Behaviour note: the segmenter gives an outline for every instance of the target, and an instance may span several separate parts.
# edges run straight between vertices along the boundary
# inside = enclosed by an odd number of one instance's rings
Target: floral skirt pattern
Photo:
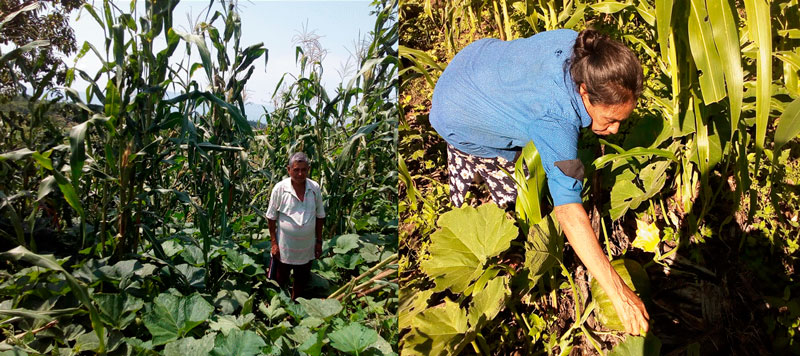
[[[459,207],[463,204],[466,193],[472,183],[479,177],[487,183],[493,201],[500,207],[507,207],[515,202],[517,193],[514,180],[503,170],[513,174],[515,168],[514,163],[501,157],[485,158],[472,155],[463,152],[448,143],[447,148],[450,198],[455,206]]]

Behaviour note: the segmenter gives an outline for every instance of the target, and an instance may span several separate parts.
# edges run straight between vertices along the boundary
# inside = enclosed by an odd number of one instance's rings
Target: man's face
[[[293,183],[304,183],[307,177],[309,171],[309,167],[307,162],[294,162],[288,168],[288,173]]]

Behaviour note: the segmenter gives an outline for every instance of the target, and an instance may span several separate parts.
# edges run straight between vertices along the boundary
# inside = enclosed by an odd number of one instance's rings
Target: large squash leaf
[[[431,235],[430,254],[429,258],[421,263],[422,270],[436,282],[435,291],[441,291],[448,288],[455,293],[461,293],[467,288],[469,284],[483,273],[484,265],[489,258],[497,255],[510,247],[510,242],[516,237],[518,232],[512,221],[505,216],[505,212],[494,204],[484,204],[476,209],[468,206],[453,210],[442,215],[438,222],[440,229]]]
[[[406,329],[411,327],[413,318],[418,314],[427,308],[429,299],[434,292],[431,290],[420,291],[409,287],[400,289],[398,325],[400,329]]]
[[[142,308],[144,304],[142,300],[126,294],[96,294],[91,297],[98,303],[100,314],[100,320],[118,330],[124,329],[135,319],[137,311]]]
[[[317,298],[311,299],[298,298],[298,302],[301,304],[308,315],[312,317],[316,317],[328,321],[334,316],[341,312],[343,308],[340,302],[335,299],[321,299]]]
[[[508,284],[508,277],[498,277],[489,281],[485,288],[480,291],[475,293],[468,313],[470,325],[475,329],[479,329],[478,325],[483,321],[490,321],[502,310],[505,305],[506,298],[510,295],[510,290]]]
[[[345,353],[355,355],[359,354],[369,347],[378,340],[378,335],[376,331],[370,328],[364,326],[358,323],[352,323],[340,329],[333,332],[328,335],[332,346],[336,349]]]
[[[446,299],[443,304],[428,309],[417,315],[412,321],[413,329],[404,340],[402,355],[457,355],[472,340],[467,334],[470,330],[466,311],[460,308],[458,303]]]
[[[159,345],[176,340],[180,337],[186,335],[190,330],[206,321],[214,309],[203,297],[196,293],[189,296],[176,296],[171,294],[163,293],[156,297],[151,311],[147,313],[144,319],[144,324],[153,336],[153,345]]]
[[[649,279],[645,271],[639,263],[633,260],[625,259],[620,259],[610,262],[613,268],[630,288],[639,295],[646,297],[649,293]],[[624,326],[620,320],[614,307],[611,300],[596,279],[592,279],[590,285],[593,298],[597,306],[595,309],[595,314],[598,320],[607,328],[619,331],[625,331]]]
[[[243,330],[235,329],[230,331],[227,335],[221,333],[216,335],[215,344],[214,348],[209,355],[213,356],[254,356],[259,354],[262,347],[266,346],[264,340],[255,332],[248,330]]]
[[[214,341],[215,333],[204,335],[201,339],[196,339],[191,337],[185,338],[166,344],[163,352],[164,356],[195,356],[208,355],[212,350],[214,346]]]
[[[553,267],[557,260],[561,258],[564,244],[562,232],[557,220],[553,218],[553,214],[550,214],[538,224],[531,226],[528,235],[528,240],[526,245],[525,262],[525,266],[529,271],[528,278],[531,286],[535,285],[542,276]]]

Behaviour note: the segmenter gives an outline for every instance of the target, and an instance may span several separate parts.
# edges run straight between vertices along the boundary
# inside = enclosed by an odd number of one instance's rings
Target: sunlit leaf
[[[551,214],[541,220],[539,224],[531,226],[528,232],[525,256],[525,266],[528,270],[528,277],[530,285],[535,285],[542,276],[554,266],[563,253],[563,236],[557,220]]]
[[[659,230],[655,223],[648,224],[642,220],[636,219],[637,224],[636,237],[632,243],[633,247],[641,249],[647,252],[655,252],[657,249],[660,241]]]
[[[505,212],[494,204],[484,204],[477,209],[467,206],[447,212],[440,217],[438,223],[441,228],[431,235],[430,257],[420,264],[422,270],[436,282],[436,291],[440,291],[448,288],[457,293],[462,292],[471,282],[482,274],[484,265],[488,259],[509,248],[511,241],[517,236],[518,232],[512,221],[506,217]]]
[[[774,141],[775,143],[775,151],[776,153],[787,143],[798,136],[800,133],[800,97],[787,106],[780,118],[775,133]]]
[[[417,350],[420,354],[427,355],[456,354],[465,344],[465,334],[469,331],[468,318],[465,310],[459,307],[458,303],[446,299],[443,304],[430,308],[419,314],[413,319],[412,324],[416,331],[425,341],[422,349]]]
[[[511,292],[508,283],[508,277],[498,277],[491,280],[484,289],[473,293],[473,299],[468,313],[470,325],[477,328],[481,320],[490,321],[505,307],[505,301]]]

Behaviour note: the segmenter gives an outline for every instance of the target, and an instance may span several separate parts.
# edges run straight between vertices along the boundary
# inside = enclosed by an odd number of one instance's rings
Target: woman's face
[[[635,102],[632,101],[627,103],[612,105],[597,104],[595,105],[591,104],[588,93],[585,89],[585,85],[581,85],[580,92],[583,102],[588,114],[592,119],[592,124],[591,128],[594,133],[600,135],[604,135],[616,134],[619,128],[621,122],[627,118],[631,114],[635,107]]]

